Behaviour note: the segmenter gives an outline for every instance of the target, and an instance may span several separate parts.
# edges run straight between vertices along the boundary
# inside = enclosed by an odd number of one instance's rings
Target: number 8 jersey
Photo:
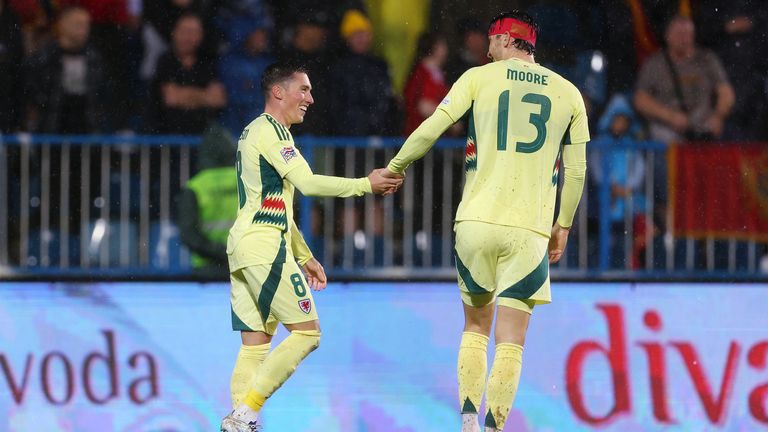
[[[567,80],[543,66],[513,58],[470,69],[459,78],[437,109],[444,111],[455,123],[467,112],[469,121],[465,161],[466,179],[462,200],[457,210],[456,221],[472,220],[525,228],[549,236],[553,222],[557,183],[564,146],[586,144],[590,139],[584,102],[578,89]],[[578,152],[565,151],[565,164],[585,165],[583,148]],[[571,226],[575,204],[572,212],[561,212],[559,220],[562,227]],[[568,198],[577,202],[580,196]]]

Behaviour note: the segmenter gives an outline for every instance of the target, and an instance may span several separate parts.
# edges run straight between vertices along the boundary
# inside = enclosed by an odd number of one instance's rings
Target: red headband
[[[502,34],[509,32],[513,38],[520,39],[528,42],[535,46],[537,38],[537,35],[532,26],[522,21],[512,18],[504,18],[497,21],[491,25],[488,32],[488,36],[492,36]]]

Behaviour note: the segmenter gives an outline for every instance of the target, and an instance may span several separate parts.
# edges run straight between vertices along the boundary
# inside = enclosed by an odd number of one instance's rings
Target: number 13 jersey
[[[540,65],[516,59],[509,59],[470,69],[461,76],[438,107],[455,121],[468,113],[468,132],[465,161],[466,181],[461,202],[457,210],[456,221],[471,220],[525,228],[549,236],[553,221],[558,177],[563,146],[574,144],[582,145],[589,141],[588,121],[582,96],[574,85],[556,73]]]

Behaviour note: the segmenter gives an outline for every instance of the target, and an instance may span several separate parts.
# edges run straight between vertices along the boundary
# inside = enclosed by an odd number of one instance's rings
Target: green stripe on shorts
[[[544,257],[538,266],[534,270],[519,281],[499,294],[499,297],[505,297],[519,299],[529,299],[535,292],[539,290],[546,280],[548,276],[548,272],[549,268],[548,263],[548,254],[545,253]]]
[[[456,265],[459,275],[464,282],[470,294],[487,294],[489,291],[485,289],[476,282],[473,278],[469,270],[463,263],[459,257],[458,252],[454,250]]]
[[[271,266],[269,274],[264,283],[260,292],[258,300],[258,306],[262,321],[265,324],[269,316],[271,308],[271,304],[282,279],[282,272],[286,257],[286,245],[285,236],[282,236],[277,256]]]
[[[231,313],[232,329],[235,331],[244,331],[253,332],[254,330],[252,329],[239,318],[231,307]]]

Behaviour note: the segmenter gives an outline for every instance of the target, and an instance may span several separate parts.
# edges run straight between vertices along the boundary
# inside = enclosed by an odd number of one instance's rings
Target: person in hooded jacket
[[[229,230],[235,221],[238,207],[237,174],[234,163],[236,143],[227,130],[218,125],[213,125],[205,131],[198,155],[198,172],[188,181],[178,197],[178,223],[181,240],[192,251],[192,266],[196,272],[209,275],[220,275],[225,276],[228,272],[226,245]]]
[[[611,268],[624,268],[628,264],[635,269],[638,264],[639,252],[644,246],[645,219],[643,215],[646,205],[643,190],[645,175],[645,162],[642,152],[634,148],[640,128],[639,122],[626,97],[618,93],[611,98],[598,124],[598,135],[592,142],[594,151],[590,153],[589,160],[590,172],[599,192],[598,197],[601,209],[604,200],[607,204],[611,230]],[[627,216],[633,225],[634,239],[631,256],[625,253],[626,244]],[[605,182],[609,183],[607,189],[603,189]]]
[[[222,116],[222,123],[232,134],[238,134],[249,123],[263,112],[265,101],[263,92],[260,86],[260,81],[266,67],[275,61],[270,49],[270,42],[272,23],[268,15],[256,16],[237,16],[227,20],[227,39],[230,49],[228,53],[223,57],[219,65],[219,74],[227,92],[228,105]]]

